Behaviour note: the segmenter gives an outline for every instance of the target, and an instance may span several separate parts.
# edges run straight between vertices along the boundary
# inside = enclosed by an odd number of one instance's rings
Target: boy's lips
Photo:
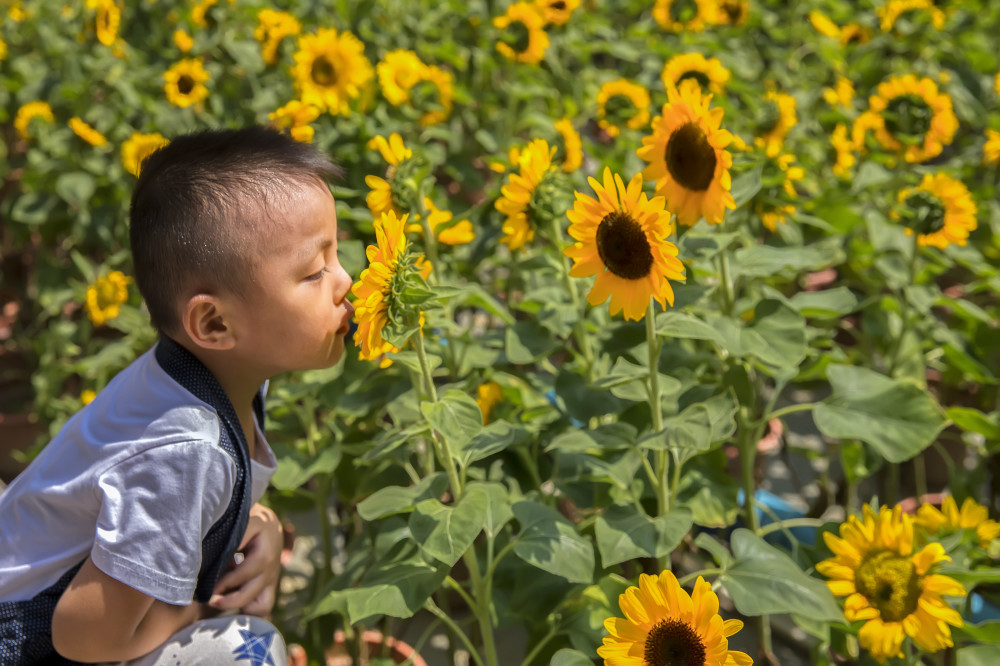
[[[347,311],[347,315],[343,324],[337,331],[337,335],[344,335],[348,333],[351,327],[355,311],[353,305],[349,301],[345,301],[345,306]]]

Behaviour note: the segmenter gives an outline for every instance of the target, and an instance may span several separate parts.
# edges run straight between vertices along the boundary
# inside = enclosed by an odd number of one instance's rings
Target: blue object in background
[[[551,389],[545,393],[545,397],[550,404],[558,409],[559,407],[556,397],[555,389]],[[572,417],[570,417],[570,422],[574,427],[581,428],[585,425],[582,421]]]
[[[754,494],[756,504],[755,511],[759,525],[763,526],[774,522],[773,516],[777,516],[779,520],[785,520],[806,517],[805,513],[790,504],[778,496],[763,489],[757,489]],[[786,528],[797,540],[808,546],[813,546],[816,542],[816,528],[807,526]],[[778,530],[763,537],[771,544],[789,549],[792,545],[782,530]],[[745,493],[741,488],[738,493],[738,502],[741,507],[745,504]],[[737,526],[743,526],[742,517],[737,520]],[[770,511],[764,511],[761,506],[767,507]]]
[[[1000,620],[1000,607],[976,593],[971,593],[969,600],[969,609],[971,614],[969,620],[973,623],[978,624],[982,622],[994,620]]]

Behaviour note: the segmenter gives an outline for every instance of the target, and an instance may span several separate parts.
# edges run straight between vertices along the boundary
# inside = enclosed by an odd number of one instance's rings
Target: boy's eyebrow
[[[313,258],[317,252],[324,251],[333,245],[333,240],[328,238],[324,240],[318,241],[314,247],[305,251],[301,255],[303,263]]]

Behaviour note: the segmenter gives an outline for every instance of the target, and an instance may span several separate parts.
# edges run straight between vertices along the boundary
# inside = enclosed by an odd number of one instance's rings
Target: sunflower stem
[[[469,651],[471,657],[478,666],[484,666],[482,658],[469,638],[461,628],[452,620],[450,616],[443,611],[435,604],[430,597],[424,602],[424,607],[443,622],[457,638],[459,638]]]
[[[595,380],[595,359],[586,330],[584,323],[586,312],[585,308],[582,304],[576,284],[570,274],[569,258],[563,252],[565,242],[561,227],[556,217],[552,216],[549,220],[553,239],[560,257],[561,273],[565,288],[569,292],[573,308],[578,317],[574,325],[574,335],[583,356],[586,368],[586,377],[589,384]]]
[[[456,502],[463,496],[463,490],[454,459],[452,455],[446,438],[432,428],[432,437],[448,476],[452,494]],[[426,391],[432,403],[437,403],[437,396],[425,349],[422,332],[418,331],[413,337],[424,382]]]
[[[663,422],[659,376],[660,341],[655,331],[655,307],[652,299],[649,300],[646,316],[646,330],[649,372],[648,393],[653,425],[653,432],[657,435],[662,435]],[[657,514],[662,517],[669,512],[671,499],[669,479],[669,451],[659,448],[655,453],[655,481],[654,488],[657,500]],[[670,569],[669,553],[658,559],[661,570]]]
[[[719,277],[723,309],[723,313],[728,316],[732,316],[735,305],[735,295],[733,286],[730,277],[728,252],[724,250],[718,253],[719,271]]]

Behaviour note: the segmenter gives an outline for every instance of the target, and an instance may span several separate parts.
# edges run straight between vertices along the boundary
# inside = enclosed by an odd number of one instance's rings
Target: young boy
[[[353,309],[347,298],[353,282],[338,262],[336,206],[325,181],[338,170],[313,148],[270,129],[255,127],[241,130],[206,131],[177,138],[146,160],[131,201],[130,229],[136,281],[160,336],[159,342],[112,380],[93,402],[74,416],[28,468],[0,496],[0,661],[3,665],[90,662],[143,664],[286,664],[284,642],[264,617],[272,610],[279,567],[281,533],[273,513],[257,504],[274,470],[274,459],[263,435],[263,397],[269,378],[280,372],[329,367],[340,359]],[[243,615],[211,617],[219,612],[239,608]]]

